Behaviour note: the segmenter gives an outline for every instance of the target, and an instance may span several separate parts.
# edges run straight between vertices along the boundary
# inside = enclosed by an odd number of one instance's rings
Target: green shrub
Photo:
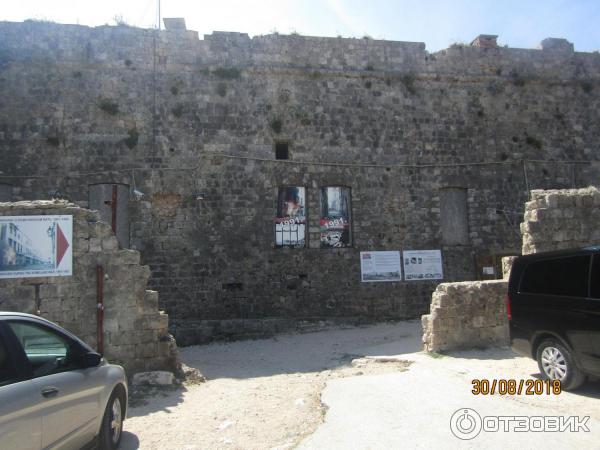
[[[582,81],[580,85],[581,85],[582,90],[586,93],[591,93],[594,87],[591,81]]]
[[[241,76],[241,72],[239,69],[235,68],[218,68],[213,71],[212,70],[212,74],[220,78],[225,79],[236,79],[240,77]]]
[[[271,121],[270,126],[273,131],[278,134],[282,131],[282,129],[283,125],[281,120],[279,119],[275,119]]]
[[[98,106],[100,109],[110,115],[114,115],[118,114],[119,110],[119,107],[117,103],[109,99],[100,99]]]
[[[131,128],[133,129],[128,130],[128,136],[124,141],[125,145],[129,148],[132,149],[136,146],[138,142],[139,134],[136,128]]]
[[[402,82],[409,93],[413,94],[417,93],[414,85],[415,80],[415,76],[411,73],[406,73],[408,74],[405,74],[400,77],[400,81]]]
[[[57,147],[59,146],[60,142],[58,137],[54,136],[51,136],[47,138],[47,143],[52,146]]]
[[[179,104],[172,108],[171,111],[174,116],[178,118],[182,116],[184,110],[183,105]]]
[[[525,140],[526,144],[531,146],[537,149],[541,149],[542,147],[542,142],[534,137],[530,136],[527,136]]]

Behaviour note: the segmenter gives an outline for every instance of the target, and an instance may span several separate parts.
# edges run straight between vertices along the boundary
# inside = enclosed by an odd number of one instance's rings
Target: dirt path
[[[361,328],[337,329],[307,334],[285,335],[266,340],[244,341],[182,348],[182,358],[187,365],[199,368],[209,381],[205,383],[156,392],[130,408],[121,449],[176,449],[189,450],[212,449],[284,449],[294,447],[322,423],[325,410],[320,401],[320,395],[328,380],[337,378],[405,371],[409,363],[394,361],[358,360],[352,366],[351,361],[368,354],[367,348],[389,349],[388,355],[420,350],[420,322],[414,321]]]

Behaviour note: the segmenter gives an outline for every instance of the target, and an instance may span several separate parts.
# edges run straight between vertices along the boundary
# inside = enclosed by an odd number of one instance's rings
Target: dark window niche
[[[241,283],[234,282],[232,283],[223,283],[221,288],[225,291],[242,291],[243,289],[243,284]]]
[[[288,160],[289,158],[289,147],[288,143],[282,142],[275,144],[275,158],[278,160]]]

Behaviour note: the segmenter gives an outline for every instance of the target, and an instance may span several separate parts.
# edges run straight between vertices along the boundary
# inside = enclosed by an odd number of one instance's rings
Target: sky
[[[600,0],[521,0],[411,0],[214,0],[210,1],[190,0],[161,0],[161,17],[184,17],[188,29],[199,31],[200,37],[213,31],[232,31],[245,32],[252,36],[277,32],[281,34],[296,33],[315,36],[371,37],[377,39],[424,42],[430,52],[449,47],[453,43],[470,43],[478,34],[496,34],[500,45],[519,48],[536,48],[545,37],[565,38],[574,43],[576,51],[600,51]],[[133,26],[152,28],[158,24],[158,0],[105,0],[101,2],[85,0],[18,0],[4,3],[0,13],[0,20],[19,21],[30,19],[95,26],[114,23],[119,19]]]

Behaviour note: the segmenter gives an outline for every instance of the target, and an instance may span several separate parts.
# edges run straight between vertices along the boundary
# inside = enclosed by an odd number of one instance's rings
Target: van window
[[[524,293],[555,295],[577,297],[587,297],[588,289],[588,281],[590,257],[588,255],[552,259],[539,261],[531,263],[526,269],[521,282],[520,291]]]
[[[590,285],[591,284],[590,288],[591,294],[589,295],[593,298],[600,298],[600,255],[596,254],[594,257],[591,275]]]

